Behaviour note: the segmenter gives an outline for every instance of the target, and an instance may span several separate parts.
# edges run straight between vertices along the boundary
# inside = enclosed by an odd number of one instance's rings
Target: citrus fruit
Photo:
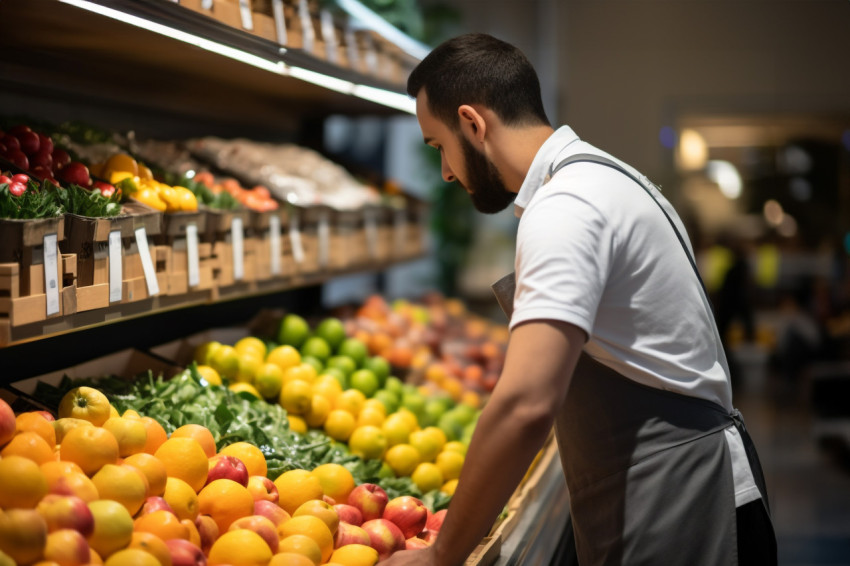
[[[87,475],[91,476],[104,465],[116,463],[119,456],[119,450],[118,443],[113,434],[107,430],[96,426],[91,427],[80,427],[72,429],[66,433],[60,445],[60,459],[75,462]]]
[[[450,496],[453,496],[456,490],[458,482],[458,479],[451,479],[444,483],[440,490],[443,493]]]
[[[321,361],[323,366],[331,356],[331,349],[327,342],[322,338],[318,336],[312,336],[307,339],[300,348],[301,357],[313,357]]]
[[[332,535],[336,534],[340,520],[338,513],[331,504],[323,500],[315,499],[304,503],[296,509],[293,517],[308,515],[318,518],[326,524]]]
[[[457,452],[465,456],[467,451],[467,447],[462,442],[458,441],[450,441],[445,443],[443,447],[443,451],[450,451]]]
[[[312,356],[308,356],[306,355],[302,357],[302,364],[305,364],[311,366],[315,372],[316,376],[324,370],[324,362],[318,358]]]
[[[301,362],[301,356],[297,349],[289,345],[281,345],[271,350],[267,355],[266,362],[275,364],[283,370],[299,365]]]
[[[337,351],[337,355],[347,356],[353,359],[357,367],[362,367],[367,358],[369,353],[366,345],[363,341],[356,338],[351,337],[345,339],[340,345]]]
[[[283,381],[283,370],[276,364],[269,362],[265,362],[257,371],[254,377],[254,385],[262,397],[268,400],[277,398],[282,387]]]
[[[312,401],[312,388],[309,382],[299,380],[295,380],[285,384],[280,392],[279,401],[281,406],[289,413],[297,415],[303,415],[307,413],[311,407]]]
[[[262,399],[261,395],[254,385],[249,383],[243,382],[236,382],[229,385],[228,388],[231,391],[235,393],[246,393],[258,399]]]
[[[267,566],[273,555],[268,545],[258,533],[245,529],[225,532],[213,543],[208,555],[208,565],[213,566],[219,565],[238,566]]]
[[[241,441],[228,445],[220,450],[218,454],[234,456],[243,462],[247,469],[250,476],[258,475],[259,476],[266,476],[268,471],[265,456],[261,450],[256,446],[248,442]]]
[[[342,441],[347,441],[356,427],[356,419],[354,415],[348,411],[340,409],[335,409],[330,411],[324,423],[323,427],[326,434],[335,440]]]
[[[322,371],[322,375],[334,377],[333,378],[337,381],[343,391],[349,388],[349,382],[348,375],[338,368],[331,367],[327,367]]]
[[[314,499],[321,499],[324,493],[319,478],[307,470],[295,469],[283,473],[273,481],[278,490],[279,494],[279,498],[278,505],[291,515],[305,502]]]
[[[337,398],[335,402],[335,409],[342,409],[347,411],[356,417],[362,408],[364,403],[366,400],[366,396],[360,391],[356,389],[349,389],[342,392]]]
[[[269,566],[276,564],[283,566],[291,566],[301,564],[308,566],[316,566],[321,564],[322,558],[321,550],[318,544],[311,538],[305,535],[296,534],[281,539],[279,546],[278,553],[269,564]],[[291,558],[277,558],[283,554],[291,555]]]
[[[211,431],[207,427],[197,424],[189,424],[180,426],[172,432],[170,438],[192,438],[199,442],[208,459],[216,454],[216,441]]]
[[[437,457],[435,463],[442,473],[444,480],[448,480],[457,479],[460,475],[461,470],[465,459],[464,455],[453,451],[442,451]]]
[[[246,487],[232,480],[220,479],[212,482],[204,487],[198,495],[199,509],[202,514],[209,515],[215,520],[220,532],[225,532],[235,520],[253,514],[254,502],[253,497]]]
[[[122,417],[110,417],[102,426],[113,434],[118,442],[119,450],[119,456],[123,458],[139,452],[143,451],[147,441],[147,431],[144,425],[139,419],[135,419]]]
[[[324,339],[330,348],[335,351],[346,337],[346,334],[343,322],[339,319],[334,317],[328,317],[319,322],[314,331],[315,335]]]
[[[74,428],[84,426],[93,427],[92,423],[86,420],[69,417],[66,417],[55,420],[52,424],[55,434],[57,445],[61,443],[68,431]]]
[[[378,411],[385,419],[388,414],[385,406],[382,402],[373,398],[365,400],[361,411],[368,409]]]
[[[70,528],[60,528],[50,532],[48,534],[42,558],[44,562],[48,563],[80,565],[90,562],[90,550],[89,545],[85,537],[77,530]]]
[[[291,313],[284,316],[280,324],[277,337],[279,343],[292,346],[297,349],[305,342],[311,332],[308,324],[305,319],[298,315]]]
[[[74,462],[57,460],[51,460],[40,465],[40,468],[49,486],[53,481],[67,474],[76,473],[83,473],[82,469]]]
[[[131,467],[113,464],[104,464],[92,477],[92,481],[97,489],[101,499],[108,499],[119,502],[126,507],[130,515],[134,515],[141,507],[145,500],[148,488],[143,473]]]
[[[209,366],[213,355],[215,352],[222,344],[217,341],[209,341],[201,344],[195,349],[193,357],[194,360],[197,364]]]
[[[265,359],[267,352],[267,348],[265,342],[258,338],[253,336],[247,336],[238,340],[234,345],[234,349],[241,355],[248,353],[258,354],[261,358]]]
[[[385,419],[385,411],[382,405],[379,410],[373,406],[365,407],[358,413],[357,420],[357,427],[368,425],[380,427],[382,426]]]
[[[311,472],[314,476],[318,478],[324,494],[332,498],[338,503],[346,503],[349,495],[356,485],[352,474],[348,469],[341,465],[336,463],[326,463],[315,467]]]
[[[153,534],[165,541],[172,539],[178,539],[189,540],[189,528],[173,513],[167,510],[162,509],[143,514],[136,518],[134,522],[134,528],[135,532],[141,532]]]
[[[357,368],[357,364],[354,359],[348,356],[340,355],[334,355],[329,358],[326,363],[326,367],[340,370],[347,376],[351,375]]]
[[[384,421],[381,427],[386,437],[388,448],[399,444],[408,443],[411,434],[414,430],[410,423],[410,420],[402,414],[398,413],[392,413]]]
[[[47,420],[40,412],[34,411],[19,414],[15,419],[16,432],[34,432],[40,436],[52,447],[56,445],[56,434],[52,422]]]
[[[154,454],[159,447],[167,440],[168,436],[163,426],[158,421],[151,417],[147,416],[143,416],[139,419],[146,428],[147,436],[144,452],[151,454]]]
[[[197,366],[197,370],[203,380],[205,385],[212,385],[219,386],[223,383],[220,375],[215,369],[210,366],[201,364]]]
[[[11,455],[0,458],[0,497],[0,508],[4,509],[19,508],[34,508],[42,497],[47,494],[49,486],[46,478],[39,465],[34,461],[23,456]]]
[[[9,404],[0,397],[0,446],[5,444],[16,434],[16,418],[13,410]]]
[[[256,375],[264,363],[263,358],[253,352],[249,352],[245,354],[238,354],[238,369],[235,378],[237,382],[253,383]]]
[[[213,351],[208,364],[212,367],[224,378],[235,379],[239,371],[239,355],[235,348],[229,345],[223,344]]]
[[[354,371],[349,378],[350,386],[355,389],[363,393],[367,398],[372,396],[381,387],[378,378],[372,370],[366,369],[359,369]]]
[[[383,387],[391,372],[391,367],[388,361],[383,356],[374,356],[369,358],[368,358],[364,364],[364,369],[368,369],[374,373],[378,380],[380,387]]]
[[[379,389],[374,395],[372,399],[381,402],[385,409],[387,415],[393,413],[398,409],[400,402],[399,396],[395,393],[386,389]]]
[[[175,477],[168,477],[162,497],[170,507],[175,516],[181,520],[187,519],[191,520],[195,520],[200,513],[199,500],[199,496],[189,484],[183,480]]]
[[[397,377],[393,376],[389,376],[384,384],[384,388],[395,393],[400,397],[404,391],[404,383]]]
[[[190,485],[196,493],[205,485],[209,469],[208,458],[200,443],[193,438],[178,438],[167,439],[156,451],[154,455],[164,463],[167,475],[181,479]]]
[[[427,427],[418,431],[413,431],[410,435],[409,443],[420,452],[422,461],[433,462],[443,448],[447,441],[445,433],[440,429],[436,427]]]
[[[59,418],[69,417],[78,418],[89,421],[96,426],[101,426],[110,416],[110,404],[107,396],[95,388],[84,386],[69,390],[62,398],[58,407],[58,414]]]
[[[106,558],[116,551],[125,547],[131,542],[134,525],[132,517],[125,506],[115,501],[105,499],[89,502],[88,506],[94,518],[94,531],[88,538],[90,546],[101,558]]]
[[[348,442],[351,453],[365,459],[382,459],[387,449],[387,439],[381,428],[371,425],[364,426],[355,428],[350,437]]]
[[[287,415],[287,419],[289,424],[289,428],[294,432],[302,434],[306,433],[308,430],[308,426],[304,418],[294,415]]]
[[[123,465],[132,467],[144,474],[148,482],[148,496],[161,496],[165,490],[167,478],[167,472],[164,463],[154,456],[144,452],[140,452],[129,456],[123,460]]]
[[[377,550],[365,545],[359,544],[351,544],[340,547],[333,552],[330,558],[330,562],[338,563],[344,566],[373,566],[379,562],[379,556]]]
[[[440,470],[434,463],[424,462],[418,465],[411,475],[411,479],[420,490],[424,494],[435,489],[439,489],[443,485],[444,481]]]
[[[161,566],[161,561],[157,559],[154,555],[140,548],[128,548],[117,551],[104,561],[104,566]]]
[[[55,446],[49,445],[42,436],[35,432],[31,431],[17,433],[0,451],[0,456],[5,457],[14,455],[23,456],[28,458],[39,464],[56,459],[54,450]]]
[[[384,457],[385,462],[391,467],[397,476],[410,476],[419,464],[421,459],[420,455],[418,450],[409,444],[398,444],[388,449]]]
[[[323,520],[311,515],[303,515],[299,516],[294,516],[289,520],[279,525],[278,530],[279,535],[283,538],[294,535],[299,534],[307,536],[314,540],[318,545],[322,554],[322,561],[327,562],[333,552],[334,542],[333,534]]]
[[[325,397],[314,392],[311,398],[311,405],[305,416],[306,424],[313,428],[321,427],[324,423],[332,407],[331,402]]]
[[[76,496],[88,503],[97,500],[99,496],[97,489],[91,479],[84,472],[68,472],[60,476],[48,478],[48,491],[51,493]]]
[[[30,564],[38,560],[42,557],[48,534],[47,524],[44,519],[37,511],[30,509],[9,509],[0,514],[0,549],[12,560],[11,564]]]
[[[313,393],[324,396],[332,403],[334,403],[336,399],[343,390],[342,386],[336,378],[331,375],[325,374],[320,374],[312,383]]]

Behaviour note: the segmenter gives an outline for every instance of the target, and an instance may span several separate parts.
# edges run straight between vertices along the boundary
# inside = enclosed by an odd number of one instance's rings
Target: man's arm
[[[399,552],[382,564],[389,566],[418,565],[434,565],[445,566],[462,565],[467,557],[487,534],[543,444],[565,399],[571,377],[586,337],[582,329],[567,323],[546,320],[527,322],[516,327],[512,332],[502,374],[478,421],[449,511],[434,545],[426,550]]]

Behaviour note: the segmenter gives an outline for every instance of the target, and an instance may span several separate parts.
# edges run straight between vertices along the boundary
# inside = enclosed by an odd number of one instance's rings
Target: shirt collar
[[[536,154],[514,202],[515,208],[515,216],[520,217],[523,211],[528,205],[539,188],[549,181],[549,171],[566,146],[580,139],[569,126],[561,126],[545,141]]]

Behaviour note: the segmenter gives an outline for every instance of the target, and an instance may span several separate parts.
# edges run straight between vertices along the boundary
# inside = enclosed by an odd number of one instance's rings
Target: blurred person
[[[739,384],[741,379],[740,370],[730,347],[729,338],[729,332],[734,322],[740,322],[742,329],[742,337],[745,342],[752,343],[755,339],[755,328],[752,290],[753,286],[753,281],[750,264],[747,256],[745,243],[740,239],[730,237],[725,239],[722,243],[729,251],[731,255],[731,263],[723,276],[721,283],[715,294],[714,303],[714,310],[719,334],[728,363],[733,387]]]
[[[515,290],[499,297],[510,318],[511,335],[503,372],[479,419],[457,488],[438,538],[428,549],[397,552],[382,565],[460,565],[486,535],[554,426],[568,488],[579,563],[584,565],[633,564],[665,565],[776,564],[776,547],[760,465],[740,414],[733,407],[729,371],[706,294],[692,258],[693,251],[679,217],[660,191],[635,169],[581,140],[567,125],[553,130],[543,109],[538,78],[531,64],[516,47],[485,34],[466,34],[437,46],[411,73],[408,84],[425,142],[440,152],[444,180],[461,184],[478,210],[493,214],[512,204],[519,219],[515,265]],[[513,277],[507,277],[496,288],[512,288]]]

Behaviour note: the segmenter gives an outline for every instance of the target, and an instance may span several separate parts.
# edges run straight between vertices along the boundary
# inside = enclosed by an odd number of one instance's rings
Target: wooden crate
[[[207,215],[205,211],[167,213],[163,215],[163,227],[161,232],[154,240],[157,248],[167,248],[168,252],[165,256],[160,256],[166,263],[162,266],[167,275],[169,295],[182,295],[194,291],[210,290],[213,286],[213,269],[216,263],[212,256],[212,243],[201,240],[205,237],[207,226]],[[198,284],[190,286],[189,245],[189,234],[192,229],[196,231],[198,242]],[[158,249],[159,254],[167,253]]]

